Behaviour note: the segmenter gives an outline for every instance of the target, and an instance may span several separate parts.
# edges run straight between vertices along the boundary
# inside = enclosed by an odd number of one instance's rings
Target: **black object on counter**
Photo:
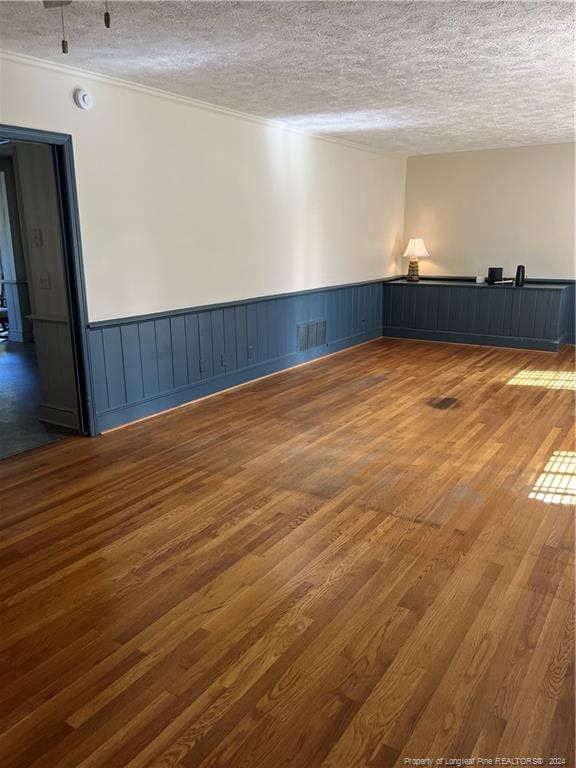
[[[515,281],[515,285],[519,287],[523,287],[525,280],[525,265],[518,265],[516,272]]]
[[[488,284],[492,285],[497,282],[503,280],[503,268],[499,267],[490,267],[488,270],[488,275],[486,281]]]

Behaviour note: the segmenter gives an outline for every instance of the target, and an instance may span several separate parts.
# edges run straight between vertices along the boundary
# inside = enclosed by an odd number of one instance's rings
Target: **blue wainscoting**
[[[401,279],[383,283],[383,335],[410,338],[557,351],[561,343],[568,343],[574,339],[574,281],[533,281],[521,288],[476,284],[472,281],[458,280],[426,279],[414,284]]]
[[[562,309],[562,321],[561,321],[563,332],[561,342],[565,344],[574,344],[576,340],[576,282],[571,282],[566,292],[564,293]]]
[[[557,351],[561,343],[574,343],[575,281],[533,281],[520,289],[477,285],[470,279],[424,279],[413,285],[400,278],[392,278],[379,281],[229,303],[89,324],[89,336],[96,431],[102,431],[194,400],[198,398],[385,335],[389,336]]]
[[[150,316],[115,320],[90,324],[89,331],[96,428],[101,431],[180,405],[198,398],[378,337],[382,336],[382,281],[373,282],[185,310]],[[314,333],[303,334],[299,326],[314,322]],[[299,352],[303,337],[316,345]]]

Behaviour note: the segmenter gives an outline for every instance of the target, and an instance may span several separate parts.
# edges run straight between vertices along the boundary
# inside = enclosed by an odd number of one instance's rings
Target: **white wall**
[[[405,179],[405,159],[387,157],[216,110],[203,109],[186,100],[25,58],[6,54],[1,69],[0,119],[3,123],[73,133],[90,319],[93,321],[379,278],[397,272],[396,255],[401,246]],[[82,112],[73,106],[70,93],[77,84],[89,88],[96,102],[92,112]]]
[[[575,278],[574,237],[574,144],[558,144],[410,157],[407,166],[405,225],[405,238],[420,236],[424,239],[432,258],[420,262],[420,274],[485,275],[489,266],[504,266],[506,274],[513,275],[517,264],[525,264],[528,277],[553,278]]]

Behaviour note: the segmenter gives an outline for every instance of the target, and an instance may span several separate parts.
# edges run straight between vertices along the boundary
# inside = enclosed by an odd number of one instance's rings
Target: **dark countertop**
[[[497,290],[510,289],[519,291],[526,290],[550,290],[561,291],[567,289],[572,283],[572,281],[563,283],[545,282],[527,282],[521,287],[517,287],[513,284],[505,285],[490,285],[486,283],[479,283],[469,280],[431,279],[421,278],[418,282],[414,282],[403,279],[399,279],[388,281],[384,284],[390,285],[432,286],[439,287],[466,287],[487,290]]]

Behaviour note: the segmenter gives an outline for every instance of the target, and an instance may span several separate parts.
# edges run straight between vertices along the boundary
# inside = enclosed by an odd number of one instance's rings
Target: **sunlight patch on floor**
[[[576,372],[564,371],[524,370],[517,373],[507,384],[512,385],[542,387],[550,389],[557,389],[576,390]]]
[[[551,504],[576,504],[576,451],[556,451],[552,455],[543,471],[538,478],[528,498]]]

